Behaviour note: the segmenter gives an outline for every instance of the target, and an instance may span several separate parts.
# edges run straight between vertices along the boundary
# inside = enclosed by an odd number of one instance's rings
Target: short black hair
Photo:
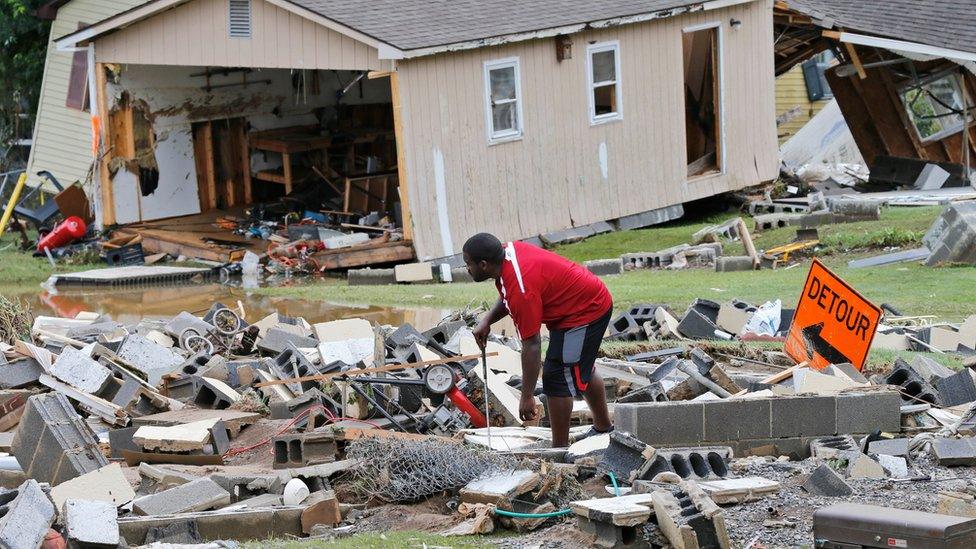
[[[488,233],[478,233],[467,240],[463,247],[463,252],[468,254],[471,259],[476,262],[483,261],[493,264],[500,264],[504,258],[504,251],[501,241],[493,235]]]

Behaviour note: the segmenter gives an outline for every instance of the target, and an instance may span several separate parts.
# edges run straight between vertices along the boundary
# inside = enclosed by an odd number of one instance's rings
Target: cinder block
[[[629,392],[625,395],[616,399],[615,404],[638,403],[665,402],[668,400],[667,394],[660,382],[653,382],[648,385]]]
[[[89,427],[74,410],[65,396],[59,393],[48,393],[29,397],[17,433],[14,438],[11,449],[22,469],[30,478],[56,485],[64,481],[95,470],[107,465],[107,461],[98,448],[98,441]]]
[[[70,541],[78,544],[82,547],[101,547],[114,548],[119,545],[120,539],[116,506],[110,503],[101,501],[88,501],[72,499],[65,502],[63,510],[62,520],[66,527],[67,536]]]
[[[646,339],[646,335],[634,318],[628,313],[623,313],[611,321],[609,328],[609,339],[624,341],[633,341]]]
[[[856,441],[849,435],[840,435],[836,436],[821,437],[811,441],[810,452],[812,457],[820,459],[834,459],[846,453],[860,454],[860,449]]]
[[[694,481],[681,481],[679,490],[675,492],[667,490],[658,490],[652,493],[655,514],[659,529],[670,542],[672,546],[687,549],[695,547],[726,548],[731,546],[722,510],[713,502]]]
[[[163,376],[179,368],[183,361],[183,357],[171,349],[162,346],[138,334],[129,334],[123,342],[117,353],[120,358],[145,374],[149,383],[154,386],[158,384]],[[213,329],[213,327],[193,317],[200,323]],[[203,330],[198,325],[196,329]],[[179,332],[174,336],[179,338]]]
[[[446,345],[459,330],[467,326],[466,322],[462,321],[453,321],[440,324],[423,332],[422,335],[430,341],[433,341],[441,345]]]
[[[970,437],[955,439],[935,438],[932,443],[932,450],[939,464],[945,466],[972,466],[976,465],[976,438]]]
[[[416,263],[396,265],[394,269],[395,274],[395,278],[398,283],[427,282],[433,281],[433,264],[428,262]]]
[[[872,441],[868,446],[868,453],[878,455],[901,456],[906,458],[909,454],[909,438],[895,438]]]
[[[338,449],[333,430],[329,429],[324,431],[280,435],[273,438],[274,468],[279,469],[295,468],[334,461]]]
[[[866,434],[878,430],[885,432],[899,432],[901,428],[901,414],[900,409],[902,402],[901,396],[896,391],[873,391],[862,393],[845,393],[836,396],[836,434]]]
[[[943,406],[955,406],[976,401],[976,385],[969,370],[965,369],[947,377],[939,378],[935,379],[934,384]]]
[[[771,434],[773,438],[827,435],[836,434],[836,398],[829,396],[812,396],[808,397],[776,398],[771,399]]]
[[[728,462],[733,457],[733,449],[728,446],[657,449],[653,457],[645,463],[643,467],[637,471],[636,478],[642,480],[653,480],[655,476],[663,472],[677,473],[682,479],[694,478],[699,479],[715,479],[724,478],[729,475]]]
[[[264,336],[259,341],[257,345],[260,350],[269,353],[278,354],[288,348],[288,343],[292,343],[299,348],[310,348],[317,347],[319,341],[313,338],[294,333],[280,328],[269,328]]]
[[[36,549],[40,546],[55,518],[56,512],[54,505],[35,480],[29,479],[16,489],[0,493],[0,547],[7,549]]]
[[[730,399],[708,402],[704,407],[704,440],[711,442],[746,439],[762,439],[772,437],[771,418],[772,410],[771,399],[760,399]]]
[[[139,515],[165,515],[207,510],[224,506],[229,504],[231,499],[230,493],[210,478],[203,477],[159,493],[141,497],[133,501],[133,512]]]
[[[827,465],[821,465],[815,470],[809,476],[802,486],[807,492],[815,496],[836,497],[843,497],[852,495],[853,491],[849,485]]]
[[[939,404],[940,400],[937,392],[935,388],[905,362],[900,358],[895,361],[894,369],[886,376],[885,384],[899,386],[904,394],[902,398],[906,403],[915,404],[921,402],[927,402],[931,404]]]
[[[196,393],[193,399],[193,403],[198,407],[203,408],[219,410],[228,408],[235,403],[241,398],[240,394],[230,387],[221,381],[209,378],[201,377],[196,379]]]
[[[347,271],[347,281],[350,286],[377,285],[391,285],[397,283],[394,269],[377,269],[368,268],[364,269],[355,269]]]
[[[0,365],[0,389],[7,389],[22,388],[37,383],[40,376],[45,373],[40,364],[34,358],[26,358]]]
[[[614,407],[616,414],[624,414],[624,426],[640,440],[650,445],[676,445],[697,444],[704,440],[704,403],[685,401],[680,402],[637,404],[619,404]],[[632,424],[627,425],[627,414],[632,414]]]
[[[619,258],[614,259],[604,259],[587,261],[583,264],[593,275],[600,276],[617,275],[623,273],[623,261]]]
[[[110,371],[83,352],[70,347],[66,346],[51,367],[51,374],[58,379],[82,391],[93,395],[99,393],[108,383],[112,375]]]
[[[637,439],[628,433],[617,430],[610,433],[610,441],[598,464],[598,470],[605,472],[611,472],[620,480],[624,482],[632,482],[636,473],[654,454],[654,448]]]
[[[715,272],[750,271],[755,270],[755,263],[752,257],[748,256],[725,256],[721,257],[717,257],[715,261]]]
[[[689,310],[682,318],[677,328],[678,331],[682,336],[694,339],[715,339],[715,331],[717,327],[698,311],[694,310]]]

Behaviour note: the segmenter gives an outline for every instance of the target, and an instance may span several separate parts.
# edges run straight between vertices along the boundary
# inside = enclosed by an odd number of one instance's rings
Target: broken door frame
[[[715,61],[717,65],[715,73],[717,79],[715,96],[718,103],[717,116],[718,132],[718,138],[716,142],[717,152],[716,150],[717,171],[686,177],[686,181],[695,181],[712,177],[723,176],[727,174],[726,156],[725,79],[724,38],[724,31],[721,21],[712,21],[700,24],[682,27],[682,39],[685,34],[706,30],[716,29]],[[682,85],[684,85],[684,79],[682,75]],[[682,47],[682,62],[684,53]]]

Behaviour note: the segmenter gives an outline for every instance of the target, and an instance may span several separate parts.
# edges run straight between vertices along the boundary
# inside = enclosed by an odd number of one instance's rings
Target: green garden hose
[[[552,512],[535,514],[533,513],[521,513],[502,510],[498,508],[494,509],[495,514],[508,517],[517,518],[529,519],[558,517],[567,515],[571,513],[571,509],[567,508]],[[615,491],[616,497],[620,497],[620,490],[615,476],[612,472],[608,472]]]

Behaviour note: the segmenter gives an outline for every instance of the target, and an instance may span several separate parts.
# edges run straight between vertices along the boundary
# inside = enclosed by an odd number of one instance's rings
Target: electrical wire
[[[614,488],[616,498],[617,497],[621,497],[620,489],[618,485],[617,480],[614,473],[608,471],[608,474],[611,480],[612,484]]]

